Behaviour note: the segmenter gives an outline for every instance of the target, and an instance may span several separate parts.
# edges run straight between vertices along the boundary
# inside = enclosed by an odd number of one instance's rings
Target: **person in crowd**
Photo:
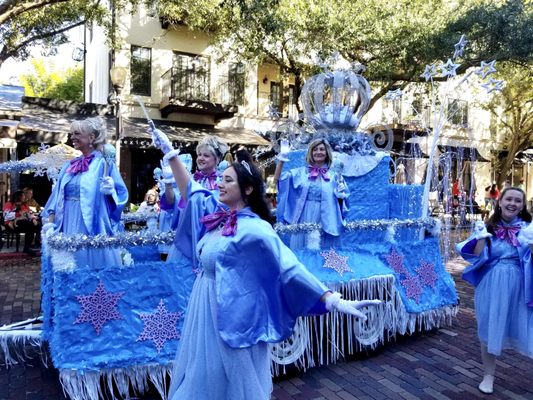
[[[527,211],[524,192],[518,188],[510,187],[503,190],[493,213],[485,223],[477,220],[472,236],[465,241],[458,244],[457,249],[464,258],[471,263],[463,272],[463,278],[476,287],[474,299],[484,376],[479,386],[480,391],[487,394],[493,393],[496,359],[504,349],[512,349],[533,358],[533,272],[531,254],[533,247],[533,227],[531,214]]]
[[[359,309],[364,306],[379,304],[377,300],[355,301],[342,300],[340,294],[331,292],[299,263],[294,254],[281,241],[272,227],[272,217],[265,201],[265,188],[258,169],[245,161],[231,164],[223,173],[219,184],[219,198],[193,181],[165,134],[158,130],[152,130],[154,145],[162,150],[171,167],[180,192],[187,200],[176,235],[180,240],[175,242],[187,256],[194,258],[202,270],[195,282],[186,314],[181,342],[176,359],[169,395],[169,399],[258,400],[270,399],[272,388],[268,343],[282,341],[291,334],[297,316],[323,313],[334,310],[365,318]],[[191,247],[186,241],[197,241],[196,254],[187,253]]]
[[[128,196],[127,189],[113,160],[103,154],[107,133],[104,120],[100,116],[79,121],[75,121],[71,124],[70,135],[74,148],[80,151],[82,155],[66,163],[63,167],[42,214],[43,220],[47,218],[48,222],[42,227],[45,234],[52,232],[61,232],[67,234],[81,234],[92,235],[103,234],[112,235],[121,229],[120,220],[122,211],[127,202]],[[83,249],[76,252],[75,256],[77,265],[121,265],[120,252],[116,249]]]
[[[489,193],[489,199],[492,212],[495,209],[498,199],[500,195],[500,192],[496,183],[494,181],[490,188]]]
[[[525,192],[525,183],[524,178],[521,178],[519,181],[519,185],[518,183],[517,187]]]
[[[309,222],[316,223],[321,223],[323,232],[322,239],[324,248],[330,247],[334,243],[334,239],[340,235],[344,221],[343,216],[343,210],[346,205],[346,200],[349,195],[348,189],[340,173],[330,169],[333,162],[331,145],[324,139],[316,139],[309,144],[306,159],[306,166],[284,171],[283,166],[288,159],[290,149],[286,141],[282,144],[274,176],[274,180],[278,183],[278,193],[277,214],[280,221],[292,224]],[[297,233],[292,235],[289,246],[293,249],[306,247],[306,234]]]
[[[34,239],[36,239],[36,244],[40,246],[40,224],[38,216],[34,214],[25,202],[24,191],[15,191],[11,196],[10,201],[5,203],[3,209],[4,219],[4,223],[6,227],[16,233],[24,233],[24,243],[23,252],[31,255],[35,255],[35,251],[31,247],[33,243]]]
[[[33,188],[29,187],[25,187],[23,190],[25,198],[25,204],[29,207],[31,211],[35,213],[39,213],[40,212],[42,208],[33,197]]]
[[[157,186],[152,188],[147,191],[145,195],[144,200],[140,205],[137,211],[139,213],[155,213],[155,214],[159,212],[159,194],[157,191]]]

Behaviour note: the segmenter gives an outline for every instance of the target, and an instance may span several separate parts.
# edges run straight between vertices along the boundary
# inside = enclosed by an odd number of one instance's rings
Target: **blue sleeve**
[[[481,281],[486,272],[484,267],[490,257],[490,253],[488,243],[491,239],[487,239],[487,243],[484,247],[479,255],[475,255],[473,251],[478,241],[471,236],[466,240],[457,244],[456,245],[456,250],[466,261],[470,262],[470,265],[466,267],[462,274],[462,278],[471,284],[475,286]]]

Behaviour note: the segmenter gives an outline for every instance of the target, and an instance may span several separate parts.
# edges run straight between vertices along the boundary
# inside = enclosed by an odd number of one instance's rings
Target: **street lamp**
[[[124,67],[114,65],[110,70],[110,77],[114,90],[115,97],[111,103],[115,106],[116,128],[116,163],[118,168],[120,169],[120,147],[123,134],[122,129],[122,117],[120,108],[121,102],[121,97],[120,97],[126,78],[127,73],[127,69]]]

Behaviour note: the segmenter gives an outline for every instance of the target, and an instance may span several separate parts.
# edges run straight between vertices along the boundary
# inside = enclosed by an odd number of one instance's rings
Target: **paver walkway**
[[[498,361],[494,395],[489,396],[481,394],[476,388],[482,376],[472,300],[473,296],[472,288],[458,278],[464,265],[460,260],[453,260],[447,264],[448,270],[453,274],[461,300],[461,307],[452,327],[401,337],[371,354],[358,356],[348,361],[312,369],[288,379],[276,381],[272,400],[330,400],[435,399],[439,400],[454,399],[490,399],[533,400],[533,360],[511,351],[506,352]],[[21,260],[13,259],[0,259],[0,325],[33,317],[39,314],[40,295],[39,284],[39,258]],[[56,370],[44,368],[37,356],[26,365],[18,365],[10,368],[0,367],[0,400],[49,400],[64,399]],[[144,399],[155,399],[154,395],[146,395]]]

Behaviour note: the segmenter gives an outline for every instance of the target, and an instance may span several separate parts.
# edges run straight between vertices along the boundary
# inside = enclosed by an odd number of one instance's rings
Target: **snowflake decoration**
[[[136,341],[152,340],[157,348],[157,352],[159,353],[163,347],[166,341],[173,339],[180,339],[181,337],[180,333],[177,329],[176,324],[183,315],[181,311],[177,313],[168,312],[164,304],[163,299],[161,299],[156,311],[156,312],[149,314],[141,312],[140,317],[144,322],[144,328]]]
[[[419,76],[425,78],[426,82],[433,78],[437,73],[436,66],[434,65],[426,65],[425,68],[424,73]]]
[[[34,176],[44,176],[46,172],[46,168],[40,167],[36,167],[34,171]]]
[[[401,89],[399,88],[397,89],[388,91],[386,95],[384,97],[386,100],[393,101],[402,97],[403,94]]]
[[[117,319],[123,319],[116,309],[117,303],[124,294],[126,292],[121,292],[111,293],[106,290],[102,281],[100,281],[95,291],[89,295],[81,295],[75,296],[83,308],[74,323],[77,324],[84,322],[90,322],[95,328],[97,335],[99,335],[103,326],[107,321]]]
[[[448,59],[446,63],[440,66],[442,74],[445,76],[456,76],[456,71],[460,64],[458,64],[454,63],[451,59]]]
[[[489,75],[496,72],[497,71],[495,67],[495,60],[494,60],[488,63],[481,61],[480,67],[474,72],[483,79],[484,79]]]
[[[347,262],[348,256],[342,256],[338,254],[332,248],[326,252],[321,252],[320,255],[324,258],[325,262],[322,268],[330,268],[335,270],[342,277],[344,272],[353,272],[348,266]]]
[[[407,272],[403,264],[404,256],[400,254],[396,251],[393,247],[389,255],[385,256],[386,260],[390,267],[392,269],[397,273],[401,275],[402,274],[406,274]]]
[[[464,50],[468,42],[465,37],[465,35],[462,35],[458,43],[457,42],[454,46],[455,49],[453,57],[454,59],[458,57],[463,55]]]
[[[435,271],[435,264],[421,260],[419,268],[415,269],[419,276],[420,281],[425,285],[430,286],[428,287],[434,288],[438,277]]]
[[[503,80],[496,80],[492,78],[490,78],[488,82],[484,84],[480,85],[487,90],[487,94],[488,94],[495,90],[500,91],[502,90],[504,82]]]
[[[423,289],[421,285],[419,278],[415,275],[408,275],[406,278],[400,281],[401,285],[405,289],[406,295],[409,299],[414,300],[419,304],[421,293],[422,295]]]
[[[39,152],[44,152],[50,148],[50,146],[45,144],[46,143],[41,143],[38,149]]]

